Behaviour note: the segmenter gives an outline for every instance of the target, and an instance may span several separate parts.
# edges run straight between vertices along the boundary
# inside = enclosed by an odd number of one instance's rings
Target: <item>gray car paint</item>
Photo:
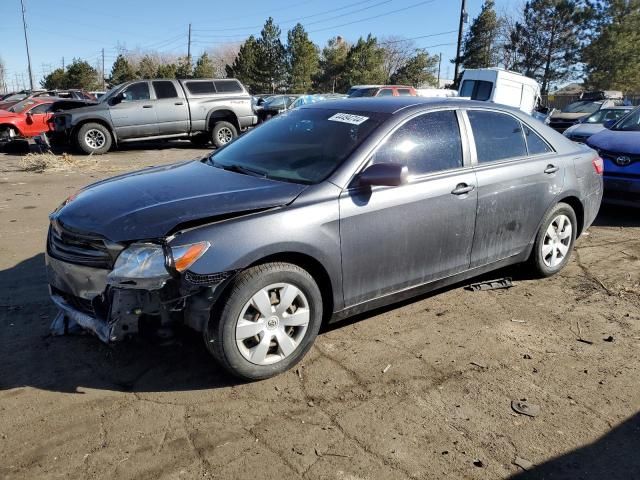
[[[165,240],[172,245],[183,245],[205,240],[213,246],[190,269],[193,273],[205,275],[220,272],[236,272],[270,257],[303,262],[328,279],[328,285],[323,285],[335,319],[454,282],[502,266],[522,261],[528,257],[544,215],[559,201],[567,201],[580,211],[578,230],[582,231],[592,223],[598,210],[602,195],[602,177],[595,174],[592,162],[596,152],[584,146],[576,144],[518,110],[465,100],[400,97],[391,99],[352,99],[299,107],[356,111],[376,111],[394,113],[389,119],[369,136],[326,181],[300,189],[286,204],[260,211],[252,211],[222,219],[211,219],[202,211],[203,222],[175,232]],[[463,169],[422,176],[398,187],[374,187],[368,191],[357,187],[357,177],[376,148],[390,132],[413,116],[442,108],[458,110],[464,153]],[[554,149],[554,153],[480,166],[476,165],[475,148],[464,110],[470,108],[501,111],[514,116],[544,137]],[[476,186],[468,195],[461,197],[450,193],[460,182]],[[57,283],[58,273],[49,277],[57,288],[82,280],[73,278]],[[549,164],[560,168],[552,174],[543,173]],[[59,211],[59,220],[65,222],[65,207]],[[227,210],[233,208],[233,201],[226,203]],[[252,209],[251,201],[242,208]]]

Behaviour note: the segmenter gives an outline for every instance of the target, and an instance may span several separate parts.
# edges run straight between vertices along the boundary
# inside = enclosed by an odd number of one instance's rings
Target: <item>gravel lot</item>
[[[176,143],[162,146],[147,145],[93,159],[78,157],[87,164],[68,172],[29,173],[18,170],[18,155],[0,154],[0,478],[289,479],[426,479],[465,478],[640,479],[640,211],[606,208],[578,243],[570,264],[559,276],[544,280],[530,279],[522,268],[496,272],[488,277],[514,276],[514,288],[470,293],[458,286],[359,317],[325,330],[299,368],[273,379],[244,385],[220,372],[196,335],[184,331],[173,341],[154,344],[139,340],[109,348],[90,336],[49,338],[47,329],[55,313],[47,295],[42,256],[49,212],[79,187],[118,172],[199,156],[207,151]],[[520,398],[541,407],[536,418],[514,413],[511,400]]]

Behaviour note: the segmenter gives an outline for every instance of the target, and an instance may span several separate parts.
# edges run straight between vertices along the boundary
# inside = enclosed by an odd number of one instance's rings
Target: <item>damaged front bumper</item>
[[[74,264],[54,258],[47,251],[46,264],[51,298],[60,311],[50,327],[54,336],[70,333],[79,328],[90,331],[105,343],[116,342],[143,330],[150,331],[159,328],[183,324],[197,331],[203,331],[207,326],[212,307],[223,290],[222,286],[231,278],[233,272],[220,273],[212,275],[196,275],[188,271],[177,279],[169,275],[162,281],[155,279],[147,283],[110,279],[110,270]]]

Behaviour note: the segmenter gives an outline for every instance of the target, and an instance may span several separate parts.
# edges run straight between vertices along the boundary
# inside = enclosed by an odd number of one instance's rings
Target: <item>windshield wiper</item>
[[[255,176],[266,178],[267,176],[265,173],[251,169],[247,167],[237,164],[225,165],[216,162],[210,159],[210,163],[215,167],[234,172],[246,175]]]

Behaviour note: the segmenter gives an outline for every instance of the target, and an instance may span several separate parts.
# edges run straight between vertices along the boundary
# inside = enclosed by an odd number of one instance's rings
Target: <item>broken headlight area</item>
[[[206,242],[177,246],[151,243],[135,243],[122,250],[115,261],[112,271],[67,263],[52,256],[48,260],[49,281],[51,286],[51,296],[60,311],[52,325],[53,334],[72,333],[80,327],[93,332],[104,342],[115,342],[142,331],[151,331],[181,323],[201,332],[206,327],[212,306],[219,294],[221,284],[231,276],[234,272],[225,272],[208,275],[193,274],[187,270],[211,246]],[[85,289],[87,280],[91,280],[92,290]],[[96,288],[101,281],[102,287],[97,295]]]

